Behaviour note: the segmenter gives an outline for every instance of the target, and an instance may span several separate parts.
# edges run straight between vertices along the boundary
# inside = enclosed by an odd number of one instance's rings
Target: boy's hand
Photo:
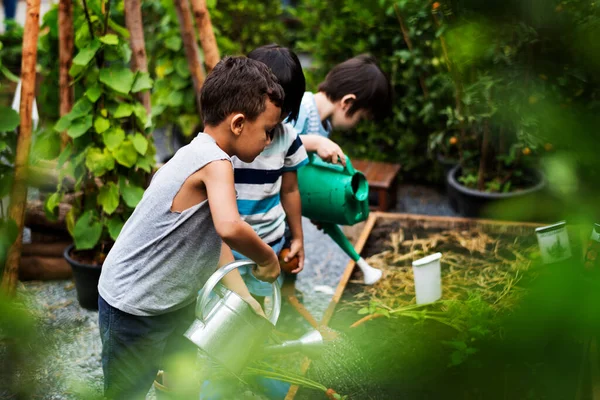
[[[291,245],[289,253],[284,257],[284,262],[290,262],[294,257],[298,257],[298,267],[290,272],[297,274],[302,271],[304,264],[304,260],[305,256],[304,254],[303,239],[291,239]]]
[[[265,264],[259,265],[255,265],[253,268],[253,275],[259,280],[271,283],[275,281],[280,274],[280,267],[278,258],[276,254],[272,251],[272,256]]]
[[[325,161],[335,164],[338,164],[338,159],[345,168],[346,165],[346,158],[341,148],[336,143],[329,139],[323,137],[322,140],[317,149],[317,153],[319,157]]]

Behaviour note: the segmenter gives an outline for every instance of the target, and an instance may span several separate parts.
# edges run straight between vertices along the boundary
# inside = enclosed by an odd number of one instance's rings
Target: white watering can
[[[248,303],[243,300],[239,295],[219,284],[220,280],[230,272],[237,268],[256,265],[251,261],[244,260],[233,262],[217,270],[207,281],[200,293],[196,308],[196,319],[184,335],[210,357],[235,375],[239,375],[251,360],[261,358],[267,354],[276,353],[285,353],[303,350],[313,350],[323,344],[323,339],[319,331],[311,331],[298,340],[290,341],[275,345],[264,347],[266,341],[277,322],[281,308],[281,295],[279,285],[276,280],[273,284],[272,308],[267,319],[257,314]],[[211,293],[217,294],[211,298]]]

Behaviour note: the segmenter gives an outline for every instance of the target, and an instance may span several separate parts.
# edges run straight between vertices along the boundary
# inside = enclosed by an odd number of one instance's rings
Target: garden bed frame
[[[545,225],[544,224],[525,222],[502,221],[479,219],[453,217],[377,212],[371,212],[360,235],[353,246],[359,254],[363,250],[372,231],[377,222],[384,221],[399,221],[405,229],[438,229],[449,230],[456,229],[461,230],[480,229],[485,232],[494,234],[535,235],[535,228]],[[333,296],[318,326],[327,327],[341,298],[354,270],[355,262],[351,260],[347,265]],[[293,400],[300,387],[293,385],[286,395],[285,400]],[[310,365],[310,358],[305,358],[301,367],[301,374],[305,374]],[[303,316],[308,311],[298,310]]]

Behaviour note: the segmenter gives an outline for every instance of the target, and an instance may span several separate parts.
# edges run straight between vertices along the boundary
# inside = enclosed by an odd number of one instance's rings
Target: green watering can
[[[368,196],[369,192],[367,179],[361,172],[354,169],[349,158],[346,155],[346,168],[340,164],[332,164],[324,161],[314,153],[309,153],[309,163],[298,170],[298,184],[301,196],[302,206],[302,215],[318,223],[329,236],[355,261],[364,274],[364,284],[373,284],[381,278],[382,271],[369,266],[366,262],[355,250],[337,224],[352,225],[367,219],[369,214]]]

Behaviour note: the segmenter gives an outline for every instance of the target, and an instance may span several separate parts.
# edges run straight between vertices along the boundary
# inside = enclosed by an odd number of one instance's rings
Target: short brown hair
[[[201,108],[204,125],[214,126],[220,124],[229,115],[233,113],[242,113],[252,122],[266,109],[266,102],[267,98],[280,109],[284,99],[284,92],[277,79],[266,65],[261,62],[244,57],[225,57],[218,63],[207,77],[201,89]]]
[[[331,101],[341,100],[345,95],[353,94],[357,97],[347,112],[348,117],[361,109],[365,109],[376,119],[382,119],[391,113],[392,105],[392,89],[388,78],[378,66],[375,57],[364,54],[352,58],[335,66],[327,75],[324,81],[319,85],[318,90],[325,93]]]

